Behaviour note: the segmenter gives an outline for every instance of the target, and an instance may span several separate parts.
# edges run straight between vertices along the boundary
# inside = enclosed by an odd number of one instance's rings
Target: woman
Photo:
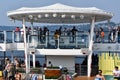
[[[96,76],[95,80],[105,80],[105,78],[102,74],[102,70],[99,70],[97,75]]]
[[[7,80],[15,80],[14,75],[15,77],[15,71],[16,71],[13,63],[11,63],[10,66],[10,68],[8,72],[8,77],[9,79]]]

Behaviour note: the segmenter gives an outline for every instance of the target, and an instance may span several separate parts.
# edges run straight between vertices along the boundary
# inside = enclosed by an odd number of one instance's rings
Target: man
[[[72,42],[75,42],[76,34],[77,30],[78,31],[75,27],[74,25],[72,31],[71,29],[72,35]]]
[[[114,79],[120,80],[120,72],[117,65],[116,67],[115,65],[115,70],[113,70],[113,73]]]

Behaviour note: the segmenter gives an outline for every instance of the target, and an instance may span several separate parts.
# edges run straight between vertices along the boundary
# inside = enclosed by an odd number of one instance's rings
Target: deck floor
[[[91,77],[83,76],[79,76],[74,79],[75,80],[94,80],[95,77]]]
[[[4,80],[3,77],[0,77],[0,80]]]
[[[86,76],[79,76],[74,79],[75,80],[94,80],[94,77],[89,77],[89,78]],[[4,80],[3,77],[0,77],[0,80]]]

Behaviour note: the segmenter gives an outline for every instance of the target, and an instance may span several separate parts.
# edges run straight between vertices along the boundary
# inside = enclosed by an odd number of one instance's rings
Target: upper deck
[[[77,51],[80,51],[81,47],[83,50],[83,48],[85,49],[89,47],[89,41],[90,37],[89,32],[85,31],[77,31],[75,35],[71,35],[73,34],[70,32],[63,32],[59,35],[57,39],[56,40],[54,33],[56,32],[54,31],[48,31],[44,34],[41,34],[41,32],[37,30],[32,31],[28,31],[26,35],[27,35],[27,42],[28,48],[33,49],[33,48],[39,50],[43,51],[46,50],[52,50],[54,51],[59,49],[60,50],[67,50],[72,51],[73,49]],[[19,50],[24,50],[24,49],[23,32],[19,31],[20,32],[12,31],[0,31],[0,51],[4,51]],[[117,35],[116,36],[114,41],[110,41],[109,36],[109,32],[105,32],[105,36],[103,41],[101,41],[101,37],[99,37],[99,41],[97,41],[96,36],[96,34],[94,34],[94,42],[93,51],[119,51],[120,49],[120,44],[119,44]],[[117,34],[117,31],[116,33]]]

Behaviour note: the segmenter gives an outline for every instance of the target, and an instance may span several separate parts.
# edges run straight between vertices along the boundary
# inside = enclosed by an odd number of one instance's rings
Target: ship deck
[[[79,76],[74,79],[75,80],[94,80],[95,77],[91,77],[83,76]]]

